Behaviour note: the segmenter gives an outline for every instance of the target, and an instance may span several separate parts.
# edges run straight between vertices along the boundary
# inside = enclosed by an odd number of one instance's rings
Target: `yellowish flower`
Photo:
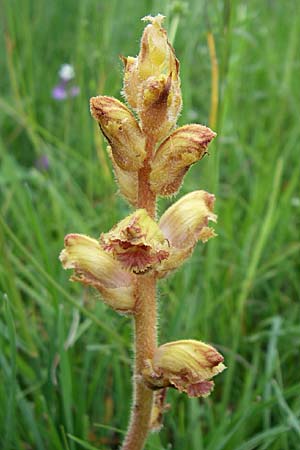
[[[159,226],[165,237],[168,241],[170,246],[168,259],[161,264],[157,270],[161,278],[169,273],[168,272],[178,268],[191,254],[198,240],[205,242],[216,235],[213,229],[207,226],[210,220],[216,223],[217,217],[213,212],[215,196],[207,192],[202,190],[192,192],[184,196],[167,209],[160,219]]]
[[[74,269],[74,274],[71,278],[71,281],[78,281],[86,285],[92,286],[98,290],[102,295],[104,302],[119,312],[128,313],[132,312],[135,304],[133,276],[122,268],[120,264],[110,255],[103,250],[98,241],[87,236],[79,234],[70,234],[65,237],[65,248],[61,253],[59,257],[62,264],[65,269]]]
[[[202,125],[194,124],[190,124],[179,128],[172,133],[160,146],[157,151],[151,164],[152,169],[150,177],[150,184],[152,191],[159,195],[167,195],[176,194],[181,185],[184,176],[190,166],[202,158],[207,152],[208,145],[216,135],[212,130]]]
[[[180,391],[185,392],[191,397],[205,397],[209,395],[213,389],[214,383],[211,379],[225,369],[223,362],[224,358],[215,348],[200,341],[192,340],[179,340],[162,345],[157,349],[152,360],[146,362],[146,366],[143,372],[143,376],[146,383],[151,389],[157,389],[167,387],[174,387]]]
[[[121,102],[114,98],[106,96],[97,96],[90,99],[91,115],[98,121],[101,131],[108,141],[110,145],[115,162],[122,169],[128,171],[134,171],[138,170],[143,166],[143,162],[146,156],[145,145],[145,138],[132,112]]]
[[[157,268],[163,260],[167,258],[169,254],[169,249],[168,244],[163,234],[154,220],[150,218],[145,209],[139,209],[121,221],[110,231],[101,235],[100,242],[104,250],[111,253],[121,264],[125,268],[136,273],[144,273],[151,269]]]

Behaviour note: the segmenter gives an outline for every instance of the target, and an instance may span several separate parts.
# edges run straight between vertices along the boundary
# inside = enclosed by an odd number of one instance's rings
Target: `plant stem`
[[[155,297],[156,285],[155,275],[143,275],[143,282],[137,282],[137,299],[135,319],[135,368],[133,382],[134,386],[133,390],[134,394],[130,425],[123,445],[122,450],[142,450],[149,430],[150,419],[153,400],[153,391],[146,386],[141,378],[141,371],[145,364],[145,360],[152,359],[156,346],[156,301]]]
[[[133,381],[133,403],[129,428],[121,450],[142,450],[149,430],[153,400],[153,391],[148,388],[142,380],[141,373],[145,365],[145,361],[153,358],[155,350],[157,346],[157,322],[156,299],[156,276],[152,272],[139,277],[136,284],[136,302],[134,319],[135,321],[135,365]],[[148,155],[143,168],[139,170],[138,197],[138,208],[145,208],[151,217],[155,217],[156,197],[152,192],[149,185],[150,163],[154,147],[154,143],[148,139],[146,148]]]
[[[138,207],[146,209],[150,217],[155,218],[156,201],[156,197],[154,193],[150,189],[149,177],[151,170],[150,163],[152,156],[154,144],[153,146],[152,141],[148,140],[146,147],[148,156],[144,162],[144,166],[139,170],[138,177]]]

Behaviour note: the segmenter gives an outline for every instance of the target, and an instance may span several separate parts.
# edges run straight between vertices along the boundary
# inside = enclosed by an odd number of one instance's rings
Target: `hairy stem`
[[[150,274],[140,276],[136,284],[136,303],[134,321],[135,319],[135,365],[133,381],[133,403],[129,428],[121,450],[142,450],[148,433],[149,429],[153,399],[153,392],[142,382],[141,373],[147,359],[152,359],[157,345],[157,335],[156,286],[156,276],[150,272]],[[153,142],[147,141],[147,150],[148,156],[143,167],[139,172],[138,201],[138,207],[146,209],[151,217],[155,217],[156,196],[151,192],[149,184],[150,162],[153,150]]]

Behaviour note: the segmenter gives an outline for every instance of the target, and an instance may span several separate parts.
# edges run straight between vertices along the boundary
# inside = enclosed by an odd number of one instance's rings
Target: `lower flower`
[[[211,379],[226,368],[223,363],[224,358],[215,348],[200,341],[192,340],[180,340],[161,345],[156,351],[152,360],[146,361],[146,365],[142,374],[145,382],[151,389],[159,389],[167,387],[174,387],[180,391],[186,393],[191,397],[205,397],[209,395],[213,389],[214,383]]]

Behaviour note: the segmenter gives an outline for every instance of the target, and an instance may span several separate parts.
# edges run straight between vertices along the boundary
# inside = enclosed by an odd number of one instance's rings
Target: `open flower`
[[[167,258],[169,254],[167,241],[155,221],[148,215],[145,209],[139,209],[121,221],[110,231],[101,235],[100,242],[104,250],[110,252],[121,264],[125,268],[136,273],[144,273],[159,266],[162,261]]]
[[[200,341],[192,340],[179,340],[162,345],[158,347],[151,361],[146,361],[146,366],[142,374],[145,381],[148,386],[153,389],[158,389],[168,387],[174,387],[180,391],[185,392],[191,397],[205,397],[209,395],[213,389],[214,383],[211,379],[225,369],[223,362],[224,358],[215,348]]]
[[[58,72],[60,81],[52,90],[52,97],[56,100],[60,101],[69,98],[77,96],[80,92],[80,88],[78,86],[70,84],[71,80],[75,77],[75,72],[73,66],[69,64],[63,64]]]
[[[168,241],[170,246],[169,251],[169,256],[167,260],[163,261],[157,270],[161,278],[166,275],[171,271],[179,267],[191,254],[198,240],[205,242],[216,235],[213,229],[207,226],[209,221],[216,222],[217,217],[213,212],[215,197],[207,192],[201,190],[192,192],[184,196],[165,211],[159,221],[159,226],[165,237]]]
[[[98,241],[87,236],[79,234],[70,234],[65,237],[65,248],[61,253],[59,257],[62,264],[65,269],[74,269],[74,273],[71,278],[71,281],[78,281],[86,285],[92,286],[98,290],[102,295],[104,301],[114,309],[120,312],[127,313],[132,312],[135,302],[133,290],[133,276],[122,268],[118,261],[114,260],[108,253],[103,250]]]

